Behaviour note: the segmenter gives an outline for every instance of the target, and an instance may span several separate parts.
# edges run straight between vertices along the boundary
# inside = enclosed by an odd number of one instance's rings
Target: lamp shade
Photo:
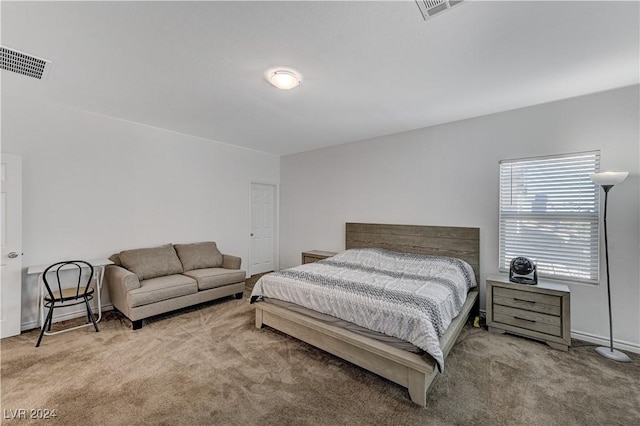
[[[626,179],[629,173],[627,172],[614,172],[608,171],[594,174],[590,176],[591,180],[596,184],[602,186],[606,185],[611,186],[621,183]]]

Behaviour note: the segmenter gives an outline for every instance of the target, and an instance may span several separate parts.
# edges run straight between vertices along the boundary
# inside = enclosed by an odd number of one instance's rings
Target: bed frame
[[[301,314],[267,303],[257,303],[255,322],[257,329],[266,325],[319,348],[388,379],[408,389],[411,400],[422,407],[426,406],[426,393],[438,373],[437,364],[431,357],[408,352],[383,343],[322,322]],[[479,276],[479,228],[472,228],[346,223],[346,248],[378,247],[400,252],[457,257],[466,261],[474,268],[477,283]],[[445,358],[448,354],[477,303],[478,290],[469,291],[461,312],[452,322],[440,341]]]

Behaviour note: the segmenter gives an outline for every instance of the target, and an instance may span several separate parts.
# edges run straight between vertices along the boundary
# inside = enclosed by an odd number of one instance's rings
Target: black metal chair
[[[42,278],[47,294],[43,295],[43,301],[44,307],[49,309],[41,330],[36,346],[38,348],[46,331],[51,331],[51,328],[54,309],[76,305],[84,303],[87,310],[87,318],[91,322],[83,325],[66,329],[60,331],[68,331],[93,324],[96,332],[99,332],[89,301],[93,299],[94,293],[94,288],[90,286],[92,280],[94,275],[94,268],[90,263],[80,260],[75,260],[71,261],[64,261],[58,262],[47,267],[42,276]],[[69,281],[75,278],[76,271],[78,280],[74,280],[75,287],[63,287],[63,281]],[[88,277],[83,278],[82,269],[86,267],[89,271]],[[52,285],[49,281],[51,277],[55,277]],[[61,271],[64,271],[64,276],[61,280]],[[48,277],[49,273],[52,275]]]

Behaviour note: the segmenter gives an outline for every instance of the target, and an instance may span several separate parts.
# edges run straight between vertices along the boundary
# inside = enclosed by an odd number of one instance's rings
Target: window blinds
[[[528,256],[536,262],[539,276],[551,278],[597,284],[599,277],[599,187],[591,182],[590,175],[599,171],[600,152],[597,151],[557,156],[500,161],[499,267],[502,272],[508,271],[512,257]]]

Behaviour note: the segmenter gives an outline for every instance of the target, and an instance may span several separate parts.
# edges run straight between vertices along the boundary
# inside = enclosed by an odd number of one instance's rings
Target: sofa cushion
[[[158,247],[137,249],[124,251],[119,254],[120,261],[123,267],[136,274],[141,281],[152,278],[182,273],[182,263],[181,263],[171,243]]]
[[[122,266],[122,264],[118,253],[111,255],[108,259],[112,261],[114,265],[118,266]]]
[[[233,270],[218,268],[208,268],[206,269],[200,269],[183,272],[183,275],[194,278],[197,281],[198,289],[203,290],[214,288],[245,281],[246,277],[245,271],[239,270]]]
[[[198,292],[198,287],[195,280],[186,276],[179,274],[153,278],[141,281],[140,288],[132,290],[127,293],[127,301],[130,308],[145,305]]]
[[[215,242],[199,242],[201,243],[183,244],[175,244],[174,246],[178,256],[182,264],[184,271],[188,271],[206,268],[214,268],[221,267],[223,262],[223,254],[219,251]]]

